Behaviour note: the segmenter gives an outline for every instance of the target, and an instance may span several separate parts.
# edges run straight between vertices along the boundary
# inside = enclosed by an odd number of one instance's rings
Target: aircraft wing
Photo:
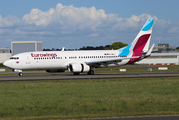
[[[113,59],[108,60],[110,59],[106,60],[100,61],[89,62],[86,62],[86,64],[92,67],[100,67],[98,66],[103,65],[107,67],[108,67],[108,64],[116,64],[116,66],[118,62],[122,62],[122,60],[128,59],[139,58],[142,56],[136,56],[134,57],[127,57],[125,58],[126,57],[122,58],[115,59],[117,58]]]

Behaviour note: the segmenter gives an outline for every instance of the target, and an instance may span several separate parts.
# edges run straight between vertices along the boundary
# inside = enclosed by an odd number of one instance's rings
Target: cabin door
[[[31,55],[26,55],[26,64],[30,64],[31,63],[30,56]]]

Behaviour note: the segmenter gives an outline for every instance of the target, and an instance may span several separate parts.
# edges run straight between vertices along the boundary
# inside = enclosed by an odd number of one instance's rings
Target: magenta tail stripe
[[[141,56],[144,48],[151,34],[144,34],[146,35],[142,35],[138,40],[134,47],[133,52],[133,56]]]

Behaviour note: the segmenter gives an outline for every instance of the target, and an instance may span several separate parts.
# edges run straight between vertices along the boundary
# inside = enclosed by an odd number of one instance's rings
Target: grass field
[[[0,82],[0,120],[29,119],[43,120],[56,119],[70,119],[93,118],[118,117],[125,116],[157,115],[170,115],[179,114],[179,77],[173,77],[169,78],[131,78],[115,79],[81,80],[47,81],[39,81],[7,82]]]

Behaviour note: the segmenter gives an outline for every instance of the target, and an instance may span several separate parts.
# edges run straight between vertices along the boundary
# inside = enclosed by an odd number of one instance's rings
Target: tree
[[[78,50],[105,50],[118,49],[126,46],[128,45],[121,42],[116,42],[111,45],[99,46],[97,46],[96,47],[90,46],[84,47],[86,46],[84,46]],[[43,51],[53,51],[50,49],[43,49]],[[72,49],[66,49],[64,50],[72,51]],[[62,50],[57,48],[56,51],[60,51]]]
[[[129,45],[121,42],[115,42],[108,48],[113,49],[118,49],[126,46]]]
[[[53,50],[47,49],[43,49],[43,51],[51,51]]]

